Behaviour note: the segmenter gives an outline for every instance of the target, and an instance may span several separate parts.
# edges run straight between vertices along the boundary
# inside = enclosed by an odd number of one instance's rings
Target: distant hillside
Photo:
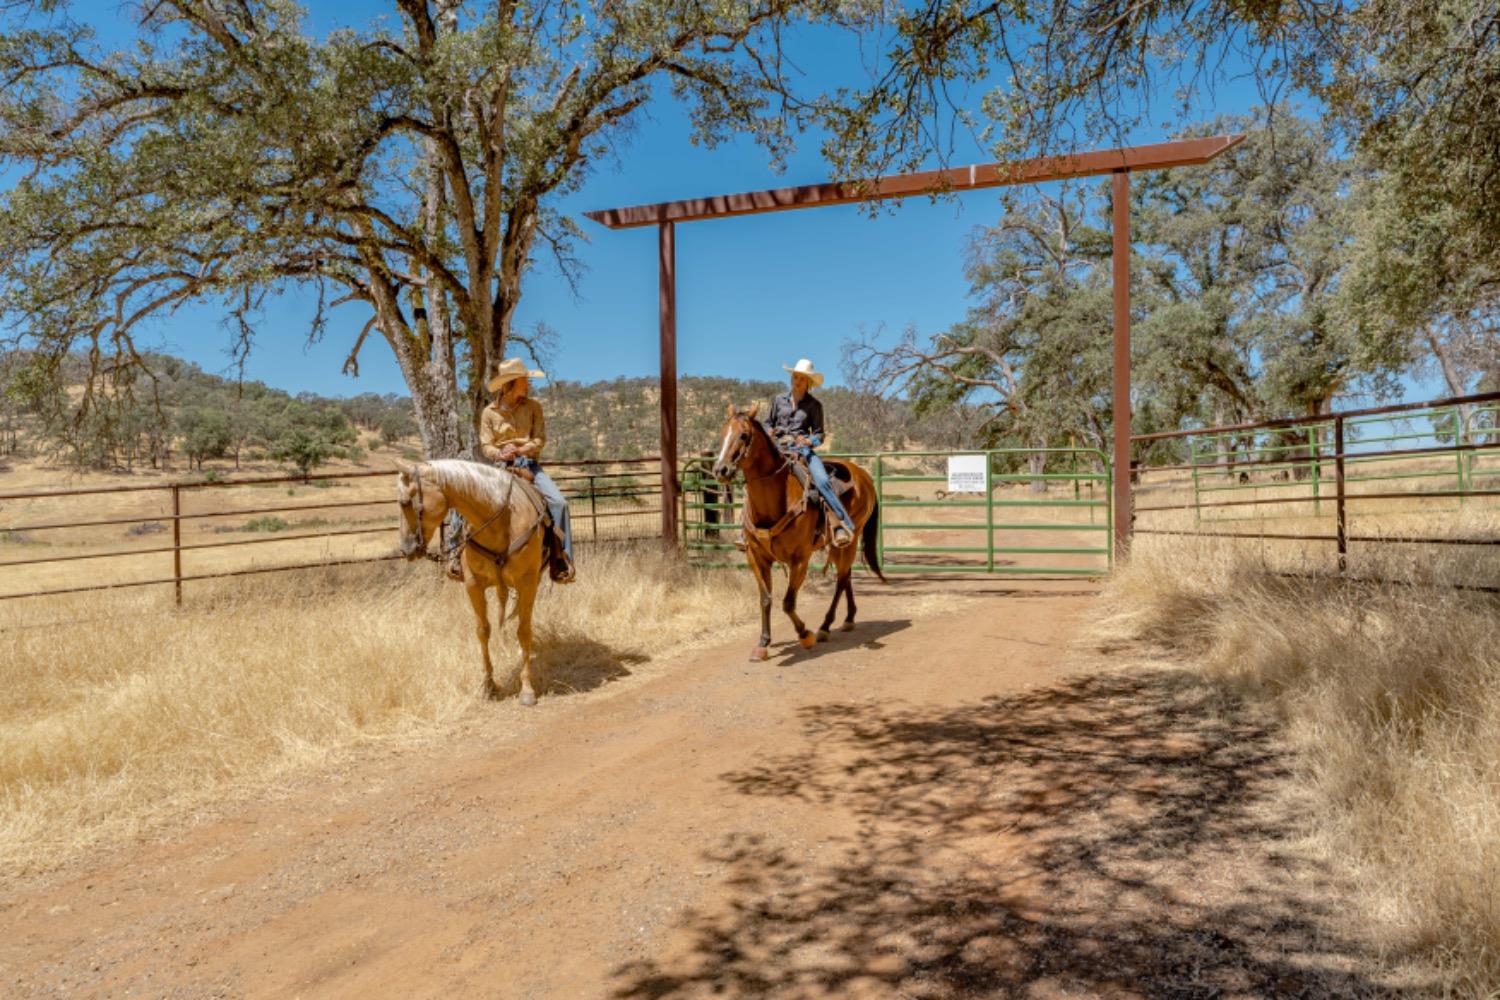
[[[659,451],[659,389],[655,378],[620,379],[586,384],[563,382],[535,389],[535,395],[546,407],[549,440],[548,455],[555,460],[566,460],[600,456],[634,457]],[[907,403],[881,399],[842,388],[824,387],[815,393],[824,404],[833,450],[850,451],[893,449],[921,444],[939,447],[962,446],[968,430],[955,415],[915,417]],[[710,376],[691,376],[678,379],[679,451],[686,454],[713,449],[729,403],[743,407],[759,400],[765,413],[773,397],[785,390],[785,383],[742,380]]]
[[[194,364],[166,355],[147,356],[151,377],[134,371],[118,376],[113,386],[86,402],[82,397],[86,361],[72,357],[55,366],[21,353],[0,354],[0,454],[40,454],[79,468],[116,469],[202,464],[203,458],[299,463],[321,447],[330,456],[356,458],[360,441],[416,449],[416,426],[408,396],[368,393],[339,399],[304,393],[293,395],[260,382],[238,382],[205,372]],[[624,378],[587,384],[574,382],[538,383],[533,390],[547,411],[550,460],[643,456],[659,451],[659,390],[654,378]],[[816,393],[825,405],[833,449],[843,451],[964,446],[973,438],[972,412],[916,416],[908,404],[826,386]],[[679,448],[684,455],[712,449],[728,404],[746,406],[758,400],[765,409],[786,383],[694,375],[678,380]]]

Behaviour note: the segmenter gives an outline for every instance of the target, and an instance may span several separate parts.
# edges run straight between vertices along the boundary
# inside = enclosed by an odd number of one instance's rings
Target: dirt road
[[[1268,727],[1238,709],[1212,710],[1206,692],[1169,670],[1106,671],[1072,644],[1094,598],[1086,584],[972,584],[964,598],[934,600],[910,582],[861,599],[861,628],[811,652],[781,646],[768,664],[747,663],[748,634],[578,695],[550,697],[527,715],[513,703],[477,708],[472,723],[438,746],[378,755],[150,847],[136,848],[0,894],[0,993],[9,996],[597,997],[1346,996],[1375,991],[1370,962],[1334,930],[1344,904],[1336,877],[1286,837],[1298,806],[1284,792],[1285,761]]]

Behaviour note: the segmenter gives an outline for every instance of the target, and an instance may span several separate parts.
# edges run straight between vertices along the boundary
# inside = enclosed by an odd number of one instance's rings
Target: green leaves
[[[747,0],[468,5],[430,0],[391,0],[391,14],[367,28],[310,37],[300,7],[285,0],[256,0],[230,5],[195,0],[153,5],[132,53],[103,52],[84,26],[62,19],[45,32],[10,23],[0,33],[0,164],[25,173],[25,181],[0,199],[0,325],[15,341],[59,357],[83,349],[107,367],[142,363],[132,340],[139,323],[188,301],[217,301],[230,319],[237,354],[252,344],[259,300],[293,285],[316,285],[321,306],[308,336],[321,336],[324,309],[354,304],[395,354],[416,402],[424,442],[435,455],[462,452],[456,414],[478,411],[486,375],[506,352],[524,276],[540,246],[570,274],[576,227],[555,211],[555,198],[577,188],[596,160],[619,150],[643,109],[669,92],[688,104],[697,139],[710,143],[748,133],[775,155],[785,149],[793,113],[774,53],[778,29],[793,18],[833,16],[825,3]],[[356,371],[361,334],[345,367]]]

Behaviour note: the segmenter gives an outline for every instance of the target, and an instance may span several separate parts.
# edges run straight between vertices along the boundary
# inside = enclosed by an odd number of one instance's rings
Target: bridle
[[[753,425],[740,433],[736,439],[736,458],[731,464],[737,467],[745,456],[740,453],[754,436],[754,426],[759,426],[770,441],[770,434],[755,417],[745,416],[747,423]],[[778,454],[782,454],[783,460],[782,464],[768,473],[753,477],[740,470],[745,479],[746,483],[755,482],[774,477],[791,466],[792,458],[786,455],[771,442],[773,448]]]
[[[416,488],[412,499],[397,504],[412,507],[416,518],[417,554],[435,562],[441,562],[448,547],[446,541],[447,517],[439,525],[439,544],[437,553],[429,551],[426,532],[423,526],[424,505],[420,466],[414,466],[412,473]],[[474,540],[482,532],[509,510],[511,492],[515,489],[512,478],[504,500],[494,514],[477,528],[467,531],[457,547],[458,552],[467,547],[472,547],[482,552],[500,565],[534,534],[540,521],[534,522],[531,530],[512,544],[511,551],[501,555]]]
[[[424,529],[424,514],[423,489],[419,465],[413,468],[412,474],[415,481],[415,491],[411,498],[400,502],[399,506],[412,507],[416,520],[417,554],[433,561],[440,561],[440,555],[428,551],[427,533]],[[446,517],[443,523],[439,525],[439,552],[445,548]]]

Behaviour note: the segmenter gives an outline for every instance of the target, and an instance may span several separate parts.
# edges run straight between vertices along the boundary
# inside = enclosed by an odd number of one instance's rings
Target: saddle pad
[[[526,499],[545,521],[550,522],[547,505],[539,490],[529,481],[517,475],[514,480],[516,488],[520,490]]]
[[[847,466],[842,462],[831,460],[824,460],[824,465],[829,474],[831,484],[838,495],[843,496],[852,490],[852,477]]]

